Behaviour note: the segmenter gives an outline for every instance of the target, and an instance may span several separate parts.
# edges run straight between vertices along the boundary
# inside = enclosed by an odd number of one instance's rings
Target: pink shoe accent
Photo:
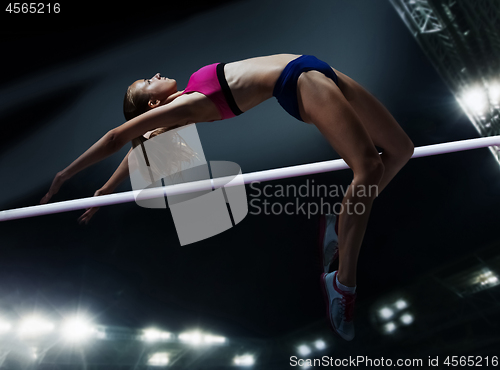
[[[351,294],[343,292],[336,284],[337,271],[335,271],[333,278],[333,288],[340,294],[341,294],[345,303],[346,311],[345,309],[346,321],[351,322],[354,317],[354,304],[357,294]],[[342,335],[337,331],[332,322],[330,315],[330,299],[328,295],[326,281],[326,277],[329,273],[323,273],[320,278],[322,289],[323,296],[326,303],[326,316],[331,329],[333,331],[342,338],[344,339]]]

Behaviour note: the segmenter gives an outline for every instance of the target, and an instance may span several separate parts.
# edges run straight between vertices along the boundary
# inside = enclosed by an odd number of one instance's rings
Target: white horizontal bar
[[[227,186],[231,186],[227,177],[200,181],[155,188],[139,191],[131,191],[100,196],[72,200],[0,211],[0,221],[5,221],[76,210],[130,202],[134,202],[140,192],[140,200],[164,197],[168,190],[168,194],[172,195],[212,189],[212,185],[216,189],[218,183]],[[270,181],[279,179],[340,170],[349,168],[343,159],[334,160],[255,172],[242,175],[245,184]],[[492,146],[500,146],[500,136],[495,136],[431,145],[415,148],[412,158],[430,156]],[[241,185],[241,182],[235,182],[234,185]]]

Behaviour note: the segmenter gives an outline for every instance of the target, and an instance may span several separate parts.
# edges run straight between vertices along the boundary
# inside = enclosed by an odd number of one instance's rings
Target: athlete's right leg
[[[346,162],[353,171],[353,180],[342,202],[343,210],[339,216],[339,262],[338,279],[341,284],[351,287],[356,286],[356,269],[359,252],[366,228],[373,201],[378,194],[366,190],[378,185],[384,174],[384,165],[364,125],[337,85],[323,74],[317,71],[310,71],[301,74],[297,84],[299,107],[300,114],[305,122],[314,124],[329,142],[333,148]],[[357,204],[357,208],[352,207]]]
[[[378,189],[379,195],[394,177],[408,161],[411,157],[413,153],[413,143],[388,110],[370,93],[358,83],[346,75],[334,69],[339,79],[339,86],[346,99],[354,109],[361,120],[374,144],[382,149],[381,158],[384,164],[384,175],[380,182]]]

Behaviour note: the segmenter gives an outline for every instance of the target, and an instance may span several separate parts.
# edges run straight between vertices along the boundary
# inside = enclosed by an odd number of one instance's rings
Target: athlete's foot
[[[339,336],[348,341],[352,340],[355,334],[353,321],[354,309],[354,305],[356,297],[356,293],[349,293],[341,290],[337,283],[337,271],[330,273],[322,273],[321,280],[325,299],[327,303],[327,314],[331,327]]]
[[[319,242],[320,251],[324,272],[329,273],[332,264],[338,257],[338,220],[336,214],[328,214],[326,215],[320,215],[320,235]]]

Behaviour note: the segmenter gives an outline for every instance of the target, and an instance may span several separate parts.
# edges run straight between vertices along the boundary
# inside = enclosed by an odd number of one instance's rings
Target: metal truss
[[[491,98],[491,90],[495,84],[500,84],[500,2],[496,0],[389,0],[453,94],[462,108],[482,137],[500,134],[500,103],[497,98]],[[480,114],[472,109],[464,99],[463,93],[473,88],[481,90],[488,101],[486,110]],[[489,148],[500,164],[500,147]]]

